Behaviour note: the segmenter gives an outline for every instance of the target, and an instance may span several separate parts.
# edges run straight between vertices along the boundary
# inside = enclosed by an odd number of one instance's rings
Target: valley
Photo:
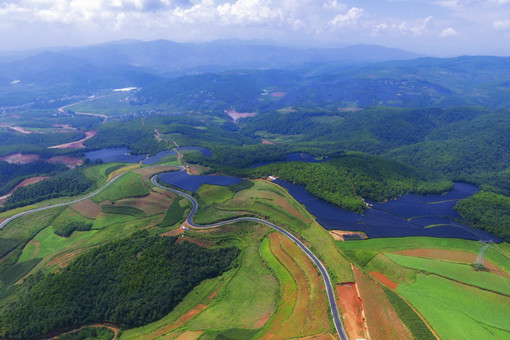
[[[510,120],[505,73],[509,58],[484,57],[424,58],[350,62],[341,62],[324,51],[292,58],[286,54],[293,49],[273,50],[282,54],[283,66],[249,56],[250,63],[205,65],[157,58],[159,51],[176,47],[161,41],[146,45],[145,57],[122,55],[139,43],[119,48],[116,62],[106,67],[107,46],[37,55],[0,67],[0,78],[15,76],[21,82],[7,84],[0,113],[0,337],[16,339],[34,338],[165,339],[402,339],[510,339],[510,162],[508,153]],[[67,74],[48,78],[58,64]],[[77,65],[93,65],[85,75]],[[136,59],[144,68],[131,64]],[[14,89],[23,95],[13,97]],[[448,69],[451,77],[441,76]]]

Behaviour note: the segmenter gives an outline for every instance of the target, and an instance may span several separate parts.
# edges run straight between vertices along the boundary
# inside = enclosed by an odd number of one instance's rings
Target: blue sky
[[[510,0],[379,0],[375,1],[319,0],[1,0],[0,5],[0,50],[16,50],[49,46],[80,46],[121,39],[138,39],[143,40],[166,39],[176,41],[203,41],[221,39],[268,39],[294,45],[335,47],[353,44],[377,44],[435,56],[474,55],[510,55]]]

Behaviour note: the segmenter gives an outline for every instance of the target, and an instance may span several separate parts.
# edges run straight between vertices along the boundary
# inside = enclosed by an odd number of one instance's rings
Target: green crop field
[[[359,242],[337,242],[338,247],[343,250],[357,249],[364,250],[372,250],[386,253],[403,250],[416,249],[440,249],[466,251],[477,255],[481,251],[481,246],[479,242],[459,239],[449,238],[417,237],[406,237],[404,238],[390,238],[370,239]],[[485,253],[486,259],[510,274],[510,244],[506,243],[500,244],[492,244]]]
[[[411,285],[402,285],[397,289],[426,319],[442,339],[510,339],[510,298],[505,296],[485,291],[458,283],[433,275],[419,275],[415,283]]]
[[[107,200],[113,202],[120,199],[124,198],[133,197],[140,197],[145,196],[149,194],[149,190],[143,183],[143,179],[142,175],[133,172],[129,172],[114,182],[108,189],[103,191],[97,195],[93,196],[91,200],[97,203],[99,203]]]
[[[267,316],[272,314],[276,308],[279,284],[271,272],[264,263],[259,252],[260,245],[260,241],[252,244],[243,250],[241,264],[234,275],[224,286],[222,290],[215,298],[215,303],[205,310],[188,324],[188,329],[192,330],[242,328],[252,329],[257,328],[257,322]]]
[[[390,259],[384,254],[379,253],[368,262],[363,268],[367,271],[374,271],[378,272],[383,273],[387,276],[393,281],[400,284],[408,284],[413,283],[416,279],[416,271],[408,268],[403,267],[397,264]]]
[[[220,203],[232,198],[234,194],[229,188],[224,186],[213,185],[203,184],[197,191],[197,193],[202,201],[203,201],[207,204]]]
[[[386,254],[391,260],[402,266],[432,273],[447,277],[457,281],[498,292],[510,295],[510,279],[492,273],[481,271],[475,271],[471,265],[454,263],[437,260],[422,258],[392,254]]]

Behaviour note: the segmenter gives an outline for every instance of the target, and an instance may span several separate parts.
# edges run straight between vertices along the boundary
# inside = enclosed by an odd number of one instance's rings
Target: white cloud
[[[451,36],[456,36],[457,34],[456,30],[450,27],[449,28],[443,29],[440,34],[440,37],[444,37],[443,38]]]
[[[333,26],[339,27],[350,26],[356,26],[361,18],[363,17],[365,13],[364,9],[359,8],[355,7],[352,7],[347,13],[343,14],[339,14],[329,22]]]
[[[498,20],[493,23],[493,28],[497,30],[502,31],[510,30],[510,20]]]
[[[276,6],[272,6],[272,0],[239,0],[233,4],[227,3],[217,6],[217,10],[222,20],[230,22],[241,23],[245,23],[254,22],[259,23],[277,20],[281,21],[283,19],[283,15]]]

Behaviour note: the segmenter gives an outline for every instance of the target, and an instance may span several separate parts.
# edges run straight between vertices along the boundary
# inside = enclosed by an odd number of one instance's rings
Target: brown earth
[[[12,164],[26,164],[32,162],[41,160],[41,157],[37,154],[30,154],[14,153],[16,154],[12,154],[0,157],[0,161],[5,161]]]
[[[89,250],[91,248],[83,248],[85,249],[80,249],[63,254],[58,257],[51,260],[48,264],[48,266],[58,265],[60,267],[58,268],[63,268],[70,264],[73,259],[77,256]]]
[[[266,139],[262,139],[262,144],[273,145],[275,145],[275,143],[270,141]]]
[[[393,290],[396,290],[398,287],[398,283],[397,283],[393,281],[385,275],[381,273],[374,271],[370,271],[372,272],[369,272],[375,279],[387,287]]]
[[[398,316],[393,306],[387,298],[381,285],[355,267],[353,267],[353,271],[359,292],[364,305],[364,311],[369,334],[366,337],[376,339],[413,339],[411,332]]]
[[[182,234],[183,234],[184,230],[180,227],[179,228],[160,234],[162,236],[169,236],[167,237],[176,236]]]
[[[130,198],[118,200],[115,204],[121,206],[128,206],[137,208],[145,212],[147,216],[152,216],[157,214],[161,214],[165,212],[173,201],[169,196],[162,193],[154,192],[150,192],[150,194],[141,198]]]
[[[177,337],[176,336],[175,340],[196,340],[200,338],[200,336],[205,332],[203,331],[186,331],[182,333]]]
[[[140,174],[143,176],[144,181],[146,181],[151,177],[156,174],[168,171],[175,171],[179,170],[179,168],[175,166],[170,165],[168,166],[147,167],[134,170],[133,172]]]
[[[100,212],[100,206],[94,202],[89,199],[87,199],[82,201],[78,202],[71,206],[71,208],[86,217],[93,219],[95,219]]]
[[[297,287],[297,290],[292,289],[287,283],[283,283],[281,299],[280,304],[294,305],[290,315],[288,310],[284,310],[278,309],[270,321],[271,326],[261,338],[268,339],[285,339],[306,336],[313,336],[320,335],[329,331],[330,327],[329,319],[327,311],[327,303],[323,284],[320,276],[309,258],[301,250],[296,244],[286,237],[278,233],[273,233],[269,235],[271,252],[290,273]]]
[[[187,313],[182,316],[174,322],[152,333],[143,336],[146,339],[153,339],[158,338],[166,334],[182,325],[207,308],[207,305],[203,304],[199,304],[192,309]]]
[[[10,128],[15,131],[19,132],[23,134],[31,134],[35,132],[28,130],[27,130],[22,127],[15,126],[11,126]]]
[[[32,259],[36,256],[37,256],[38,253],[40,248],[40,242],[36,241],[32,239],[29,243],[34,244],[36,248],[33,253],[31,259]]]
[[[83,142],[93,137],[97,134],[97,130],[93,130],[89,131],[86,131],[85,134],[85,138],[84,138],[80,140],[68,143],[48,147],[48,148],[67,149],[76,149],[85,148]]]
[[[269,95],[272,97],[281,98],[286,96],[287,94],[286,92],[276,91],[278,92],[273,92]]]
[[[339,230],[331,230],[329,231],[330,235],[334,238],[334,240],[340,241],[344,241],[342,235],[361,234],[363,233],[359,232],[347,231]],[[367,239],[366,235],[363,235],[363,239]]]
[[[412,249],[410,250],[405,250],[393,252],[393,253],[406,256],[410,256],[426,258],[440,260],[456,262],[466,263],[470,264],[475,262],[477,255],[469,252],[461,251],[448,250],[434,249]],[[484,265],[490,272],[504,277],[510,278],[510,274],[507,273],[503,270],[497,266],[486,260],[485,259]]]
[[[227,115],[231,117],[234,122],[237,123],[237,120],[241,118],[249,117],[253,117],[257,115],[256,113],[242,113],[238,112],[234,109],[229,109],[231,110],[226,110],[224,111]]]
[[[356,283],[352,282],[353,283],[346,283],[336,286],[337,302],[342,312],[342,317],[344,320],[344,326],[349,338],[352,339],[366,338],[366,327],[363,309],[363,303],[357,292]]]
[[[74,168],[83,164],[83,160],[79,158],[66,156],[55,156],[46,161],[49,163],[60,164],[64,164],[69,168]]]
[[[343,108],[338,108],[337,107],[338,111],[343,112],[355,112],[364,110],[361,108],[352,108],[347,107]]]

